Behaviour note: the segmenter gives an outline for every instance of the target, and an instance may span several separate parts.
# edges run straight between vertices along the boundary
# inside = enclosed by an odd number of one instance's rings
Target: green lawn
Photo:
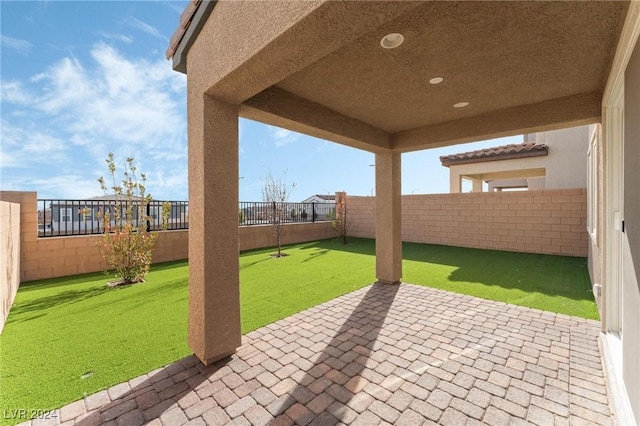
[[[187,299],[187,262],[173,262],[153,266],[146,283],[110,290],[105,284],[109,277],[99,273],[26,283],[21,286],[0,340],[0,401],[5,409],[44,409],[55,408],[167,364],[191,353],[186,345]],[[406,243],[404,247],[404,281],[566,314],[597,319],[598,314],[591,292],[585,259],[457,248]],[[374,241],[365,239],[354,239],[345,247],[330,239],[286,247],[287,257],[276,259],[270,257],[271,249],[249,251],[240,255],[242,330],[246,332],[372,283],[375,279]]]

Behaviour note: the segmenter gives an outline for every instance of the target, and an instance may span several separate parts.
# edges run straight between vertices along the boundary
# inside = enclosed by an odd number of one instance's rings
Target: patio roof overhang
[[[466,178],[489,182],[494,180],[527,178],[546,177],[546,168],[531,168],[529,169],[505,170],[492,172],[480,173],[472,173],[460,175]]]
[[[403,152],[497,137],[598,122],[601,114],[601,99],[629,4],[625,2],[328,2],[209,2],[194,3],[168,54],[174,58],[174,69],[189,73],[189,79],[211,96],[239,106],[242,116],[374,152],[391,150]],[[403,33],[405,42],[395,49],[384,49],[379,41],[389,33]],[[429,84],[434,76],[445,79],[439,84]],[[453,108],[457,102],[470,102],[465,108]]]

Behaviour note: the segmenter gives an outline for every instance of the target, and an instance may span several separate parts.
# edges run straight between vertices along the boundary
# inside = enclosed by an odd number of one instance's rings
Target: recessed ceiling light
[[[387,49],[391,49],[395,48],[399,46],[403,43],[404,39],[403,35],[399,33],[391,33],[386,35],[381,39],[380,44],[383,48]]]
[[[435,78],[431,78],[429,81],[430,84],[435,85],[440,84],[444,79],[441,77],[433,77]]]
[[[453,105],[454,108],[461,108],[465,107],[469,105],[469,102],[460,102]]]

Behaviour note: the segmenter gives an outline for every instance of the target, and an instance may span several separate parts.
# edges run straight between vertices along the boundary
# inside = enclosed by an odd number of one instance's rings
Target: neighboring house
[[[472,181],[472,192],[483,192],[483,183],[487,183],[489,192],[507,190],[528,190],[551,189],[583,188],[587,187],[587,153],[590,139],[589,126],[581,126],[566,129],[528,134],[524,135],[524,142],[520,144],[513,144],[439,157],[442,165],[450,169],[450,193],[462,193],[462,180]]]
[[[99,233],[103,231],[100,222],[100,212],[109,212],[112,218],[111,223],[115,224],[114,214],[119,208],[124,218],[126,196],[107,195],[94,197],[84,200],[52,200],[47,208],[49,215],[49,220],[43,223],[43,230],[58,233],[76,232],[81,233]],[[188,223],[188,209],[186,203],[178,203],[172,202],[169,217],[169,224]],[[148,213],[151,217],[154,228],[161,226],[162,208],[163,201],[152,200],[148,207]],[[137,221],[138,214],[137,209],[133,209],[133,218]],[[140,197],[133,197],[134,201],[139,201]]]
[[[37,215],[38,213],[38,232],[41,233],[51,230],[51,225],[52,221],[51,216],[51,208],[47,208],[43,210],[38,210]]]
[[[335,195],[316,194],[309,197],[302,201],[302,203],[335,203]]]
[[[280,209],[284,210],[282,218],[284,222],[310,222],[332,220],[335,214],[335,195],[314,195],[300,202],[291,202],[277,203]],[[272,209],[272,203],[268,202],[240,202],[239,221],[240,225],[245,225],[268,224],[273,216]]]
[[[51,212],[51,229],[54,233],[59,232],[94,232],[98,233],[102,231],[99,221],[99,212],[109,212],[113,216],[118,204],[126,201],[126,197],[122,196],[109,195],[93,197],[85,200],[53,200],[48,206]],[[124,213],[124,207],[120,206],[122,213]]]
[[[310,208],[305,208],[310,219],[314,215],[316,220],[331,220],[335,218],[335,195],[321,194],[315,194],[302,201],[302,203],[314,203]]]

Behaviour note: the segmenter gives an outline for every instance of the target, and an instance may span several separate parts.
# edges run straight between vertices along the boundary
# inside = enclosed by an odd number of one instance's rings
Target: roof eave
[[[514,153],[488,156],[464,159],[446,160],[441,159],[441,164],[446,167],[456,165],[469,164],[505,160],[509,160],[533,157],[544,156],[548,156],[548,147],[545,146],[545,149],[539,149],[528,151],[525,153]]]
[[[215,6],[218,0],[204,0],[198,5],[189,25],[186,29],[172,57],[173,61],[172,68],[176,71],[186,74],[187,72],[187,54]]]

